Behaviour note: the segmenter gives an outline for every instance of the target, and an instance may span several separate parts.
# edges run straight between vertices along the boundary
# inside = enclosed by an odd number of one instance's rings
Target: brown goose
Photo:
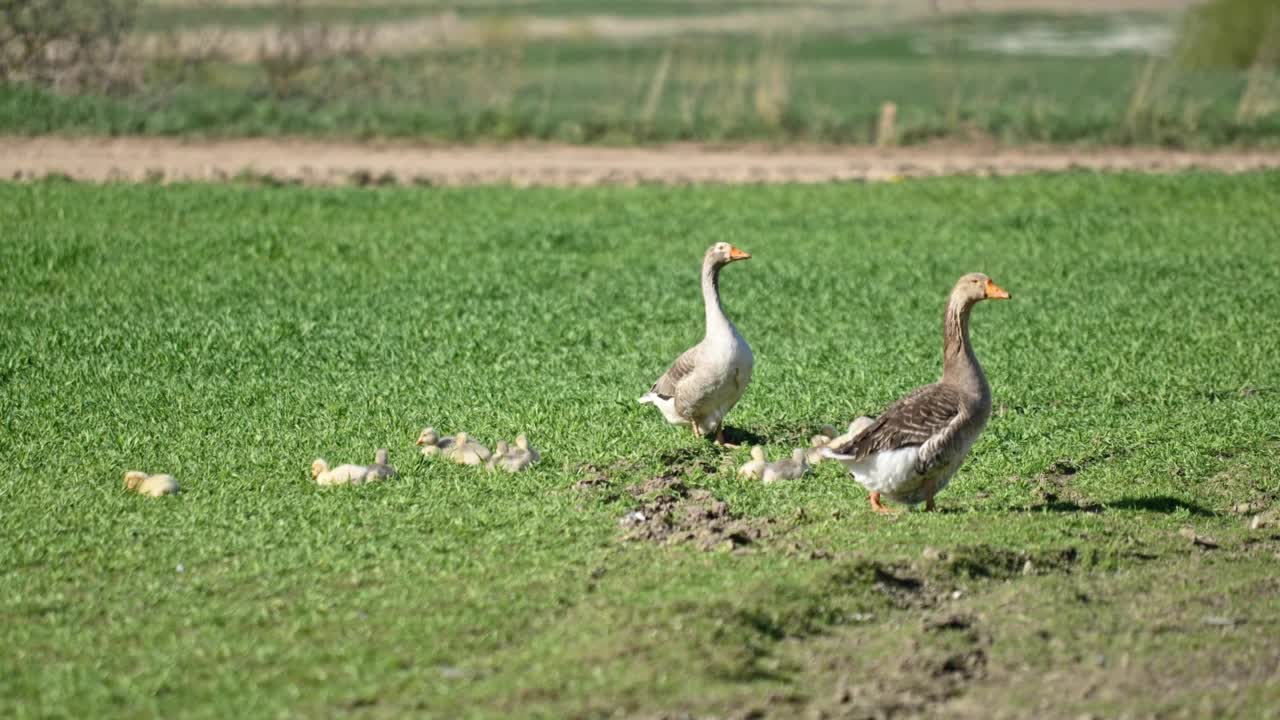
[[[945,487],[964,460],[970,448],[987,423],[992,407],[990,389],[969,341],[969,315],[974,304],[985,299],[1008,299],[1010,295],[981,273],[962,276],[951,291],[944,318],[944,358],[942,379],[937,383],[921,387],[904,396],[847,442],[826,452],[841,463],[870,491],[870,504],[877,513],[890,511],[881,503],[881,495],[906,504],[926,503],[926,510],[934,510],[934,496]]]
[[[751,258],[750,254],[725,242],[711,246],[703,257],[701,283],[705,309],[705,334],[703,340],[679,356],[669,368],[638,401],[643,404],[654,404],[671,424],[690,425],[696,437],[714,436],[718,443],[724,444],[722,423],[725,416],[741,397],[751,378],[754,360],[751,349],[724,312],[720,302],[719,275],[722,268],[730,263]]]

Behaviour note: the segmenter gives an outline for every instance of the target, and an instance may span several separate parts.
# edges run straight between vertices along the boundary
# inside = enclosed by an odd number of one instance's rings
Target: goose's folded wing
[[[678,383],[693,371],[696,366],[701,345],[689,349],[680,355],[650,389],[649,393],[664,399],[669,399],[674,397]]]
[[[913,391],[893,404],[870,425],[842,445],[832,449],[832,454],[844,458],[863,458],[878,452],[894,450],[912,446],[941,446],[935,440],[940,435],[952,430],[964,407],[964,395],[958,390],[947,385],[933,384]]]

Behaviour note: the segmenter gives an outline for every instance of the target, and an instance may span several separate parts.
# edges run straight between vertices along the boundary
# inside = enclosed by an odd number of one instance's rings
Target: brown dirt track
[[[89,182],[127,181],[202,182],[246,178],[313,185],[390,184],[474,185],[493,184],[569,186],[611,184],[753,183],[851,181],[889,181],[904,178],[950,175],[994,176],[1076,170],[1167,173],[1194,169],[1230,173],[1280,168],[1280,150],[1195,152],[1128,148],[1006,148],[966,145],[880,149],[868,147],[796,147],[672,145],[642,148],[524,144],[496,146],[430,146],[398,143],[364,144],[285,139],[189,141],[159,138],[0,137],[0,178],[29,180],[57,174]]]

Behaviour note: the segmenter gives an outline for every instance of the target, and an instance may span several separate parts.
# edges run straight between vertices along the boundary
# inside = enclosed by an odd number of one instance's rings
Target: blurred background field
[[[28,0],[4,5],[0,40],[4,61],[0,99],[0,131],[11,134],[166,135],[221,137],[302,135],[345,139],[398,138],[437,142],[535,140],[622,145],[673,141],[915,144],[933,141],[1142,145],[1190,148],[1274,146],[1280,135],[1280,4],[1267,0],[1076,2],[1045,0],[872,2],[716,0],[607,2],[582,0],[476,1],[231,0]]]

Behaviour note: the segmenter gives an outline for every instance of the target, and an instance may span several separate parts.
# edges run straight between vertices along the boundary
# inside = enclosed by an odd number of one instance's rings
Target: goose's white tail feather
[[[668,423],[680,425],[690,425],[690,420],[683,418],[676,412],[674,405],[674,398],[664,398],[653,393],[648,393],[637,400],[641,404],[649,404],[653,405],[659,409]]]
[[[865,457],[855,458],[838,454],[828,450],[829,456],[839,461],[850,471],[857,481],[869,490],[884,493],[893,496],[906,487],[916,483],[920,480],[915,471],[915,465],[919,449],[916,445],[898,449],[878,452]]]

